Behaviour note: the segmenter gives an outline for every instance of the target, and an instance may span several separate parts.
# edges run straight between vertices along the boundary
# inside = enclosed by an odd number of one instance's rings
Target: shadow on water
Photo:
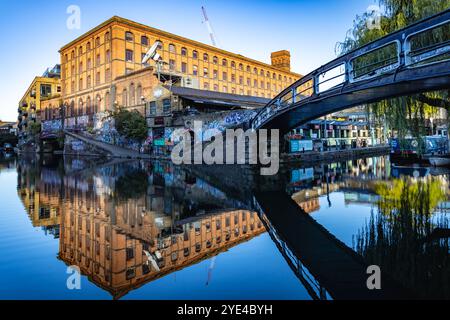
[[[125,161],[70,158],[17,159],[18,183],[18,194],[34,226],[39,226],[54,230],[55,237],[59,239],[59,259],[68,265],[76,265],[91,282],[110,293],[116,300],[144,285],[207,259],[212,259],[209,280],[216,256],[253,239],[267,232],[289,267],[312,299],[398,299],[411,297],[425,288],[424,297],[448,297],[448,238],[441,238],[443,228],[449,227],[444,215],[432,214],[447,201],[447,193],[442,186],[447,176],[393,179],[388,158],[380,157],[295,167],[283,167],[280,173],[273,177],[262,177],[251,170],[229,166],[215,167],[176,167],[164,162]],[[333,195],[338,193],[351,194],[353,203],[369,202],[373,211],[372,219],[353,234],[356,240],[354,250],[333,236],[334,230],[327,230],[310,215],[321,210],[321,202],[331,208]],[[366,267],[371,264],[380,264],[383,274],[383,291],[368,291]]]

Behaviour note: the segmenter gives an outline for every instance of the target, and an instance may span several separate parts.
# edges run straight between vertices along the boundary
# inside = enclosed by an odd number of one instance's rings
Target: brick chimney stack
[[[272,66],[286,70],[286,71],[290,71],[290,52],[287,50],[282,50],[275,52],[271,53],[271,62]]]

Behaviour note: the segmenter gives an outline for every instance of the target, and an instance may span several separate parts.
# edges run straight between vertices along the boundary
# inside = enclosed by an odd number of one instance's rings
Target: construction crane
[[[214,33],[208,18],[206,11],[206,10],[202,5],[202,11],[204,19],[204,23],[206,24],[211,40],[213,46],[217,47],[217,45]]]

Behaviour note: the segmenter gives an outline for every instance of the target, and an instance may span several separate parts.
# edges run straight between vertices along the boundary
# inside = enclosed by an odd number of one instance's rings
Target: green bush
[[[144,140],[147,136],[147,126],[145,118],[137,111],[131,111],[120,109],[112,115],[115,121],[116,128],[119,134],[128,138],[133,139],[140,141]]]

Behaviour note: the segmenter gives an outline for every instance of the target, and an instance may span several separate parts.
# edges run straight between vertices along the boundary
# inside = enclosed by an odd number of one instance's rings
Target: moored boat
[[[433,156],[429,157],[429,161],[431,165],[436,166],[450,166],[450,155],[442,155],[438,156]]]

